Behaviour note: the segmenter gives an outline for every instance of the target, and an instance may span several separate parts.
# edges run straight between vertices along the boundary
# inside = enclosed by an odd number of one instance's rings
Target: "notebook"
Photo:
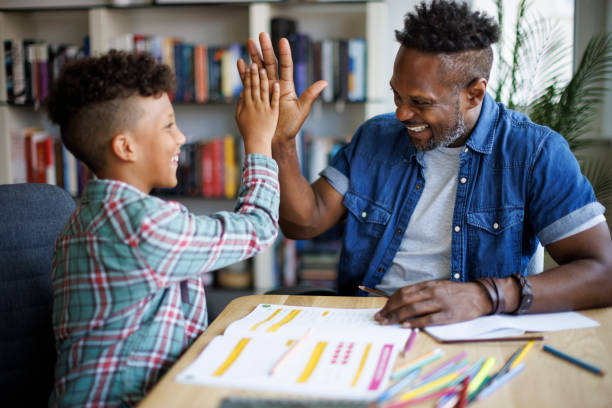
[[[378,309],[342,309],[260,304],[250,314],[228,326],[223,335],[215,337],[195,360],[177,376],[176,381],[210,386],[231,387],[254,390],[284,392],[316,398],[326,398],[370,401],[376,398],[386,387],[392,367],[399,352],[409,336],[410,331],[397,326],[381,326],[372,318]],[[277,372],[271,373],[273,366],[303,337],[300,346]]]
[[[452,324],[426,327],[424,330],[439,342],[470,339],[490,339],[513,336],[519,336],[527,332],[541,332],[585,328],[599,326],[598,322],[576,312],[562,312],[556,313],[517,315],[499,315],[483,316],[469,321]]]

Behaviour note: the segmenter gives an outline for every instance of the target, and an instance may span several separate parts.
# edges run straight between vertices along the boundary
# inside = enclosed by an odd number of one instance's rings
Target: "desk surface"
[[[526,366],[523,372],[484,401],[475,402],[474,407],[612,407],[612,307],[579,312],[601,323],[599,327],[546,333],[544,342],[538,342],[525,359]],[[350,308],[371,308],[382,307],[386,299],[375,297],[352,298],[341,297],[263,295],[254,295],[238,298],[232,301],[185,353],[140,404],[140,408],[159,407],[216,407],[223,398],[229,396],[270,396],[274,394],[243,390],[209,387],[178,383],[173,380],[180,372],[191,363],[214,337],[222,333],[228,324],[245,316],[258,304],[265,303],[304,306]],[[503,342],[440,345],[424,333],[419,333],[407,359],[398,358],[398,363],[402,363],[441,345],[449,357],[465,349],[471,362],[481,357],[493,356],[497,360],[494,369],[498,369],[522,343]],[[608,373],[603,377],[597,376],[541,351],[544,343],[560,349],[604,369]],[[434,407],[435,401],[416,405],[422,407]]]

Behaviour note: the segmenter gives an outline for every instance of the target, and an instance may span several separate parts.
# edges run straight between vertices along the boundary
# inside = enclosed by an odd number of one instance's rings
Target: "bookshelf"
[[[104,6],[105,2],[91,0],[68,8],[66,1],[47,2],[37,7],[31,0],[25,8],[0,7],[0,40],[23,38],[43,39],[49,43],[63,43],[82,44],[85,37],[89,38],[90,52],[96,54],[107,51],[115,38],[128,33],[179,37],[185,41],[213,45],[225,45],[235,42],[244,43],[248,37],[256,38],[261,31],[270,31],[270,20],[275,17],[289,17],[296,20],[300,32],[306,32],[314,39],[361,37],[365,39],[367,51],[366,70],[366,101],[357,103],[334,102],[328,103],[316,102],[303,128],[315,137],[349,138],[364,120],[385,110],[384,96],[387,92],[388,75],[381,71],[387,58],[388,12],[386,3],[379,1],[325,2],[225,2],[205,3],[187,2],[159,4],[135,7],[120,7]],[[227,134],[239,135],[234,119],[234,103],[179,103],[175,103],[176,119],[189,141],[207,140]],[[0,69],[0,184],[12,183],[11,158],[13,154],[11,143],[11,131],[35,125],[58,132],[47,120],[45,114],[31,106],[16,106],[7,104],[5,69]],[[274,252],[269,250],[253,259],[254,290],[260,293],[276,286],[274,271]],[[233,200],[184,199],[189,208],[197,208],[196,213],[208,213],[223,209],[232,210]],[[0,46],[0,68],[4,67],[4,48]]]

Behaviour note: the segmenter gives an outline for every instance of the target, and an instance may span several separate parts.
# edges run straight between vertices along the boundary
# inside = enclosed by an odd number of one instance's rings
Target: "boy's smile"
[[[176,172],[178,167],[180,150],[186,139],[175,123],[174,110],[166,92],[165,93],[158,97],[152,97],[133,96],[133,102],[138,104],[143,113],[131,132],[135,144],[136,154],[132,170],[134,178],[129,182],[144,192],[149,193],[152,188],[170,188],[176,186],[177,182]]]

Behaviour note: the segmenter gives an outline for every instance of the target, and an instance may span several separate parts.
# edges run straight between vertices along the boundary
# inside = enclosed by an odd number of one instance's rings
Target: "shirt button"
[[[461,229],[460,226],[455,226],[454,229],[455,232],[460,232]]]
[[[463,177],[460,179],[460,181],[463,185],[464,184],[467,182],[467,178]]]
[[[499,225],[496,221],[493,225],[493,228],[497,230],[499,227]]]
[[[454,273],[453,277],[457,280],[460,279],[460,274],[458,273]]]
[[[402,234],[403,230],[401,229],[397,229],[396,232],[398,234]]]
[[[464,150],[465,153],[466,151],[466,154],[469,150],[469,149],[467,146]]]
[[[383,267],[379,267],[378,270],[380,272],[384,272],[384,268]]]
[[[366,218],[367,217],[367,213],[365,211],[361,213],[362,218]]]
[[[417,184],[415,188],[416,190],[420,190],[421,189],[421,185],[419,185]]]

